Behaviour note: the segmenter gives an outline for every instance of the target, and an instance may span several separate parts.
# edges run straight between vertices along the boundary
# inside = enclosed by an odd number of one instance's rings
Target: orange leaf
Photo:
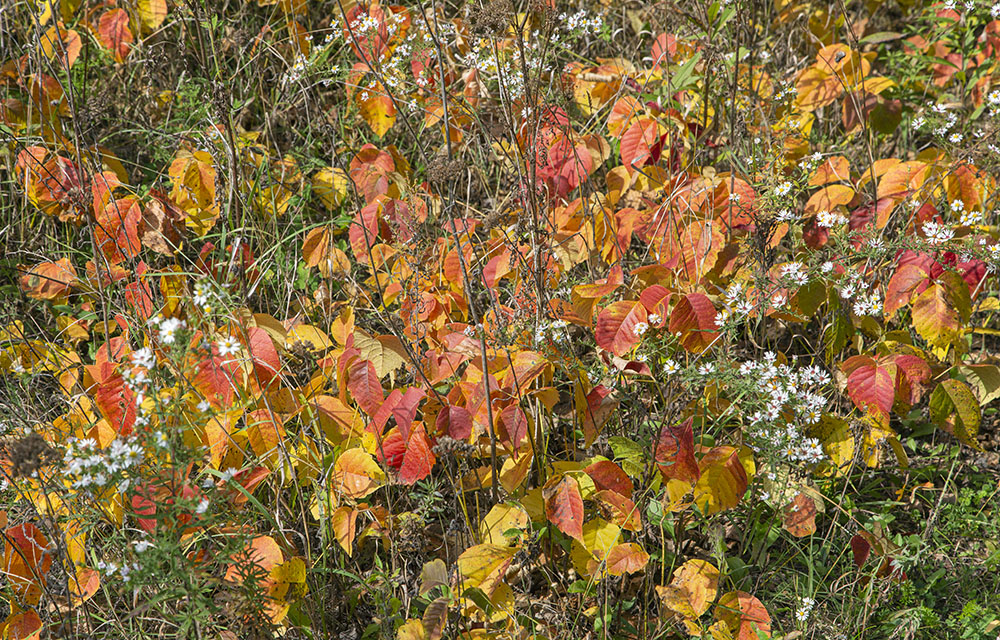
[[[606,559],[608,573],[614,576],[620,576],[626,573],[636,573],[642,571],[648,563],[649,559],[649,554],[639,545],[635,543],[622,543],[614,546],[609,552]]]
[[[134,37],[129,28],[129,16],[125,10],[119,8],[107,11],[100,17],[97,28],[98,38],[102,45],[111,52],[116,62],[122,63],[129,54]]]
[[[116,199],[112,198],[96,215],[94,237],[100,249],[113,265],[138,255],[141,245],[138,232],[143,212],[139,201],[132,197]]]
[[[331,488],[338,493],[348,498],[357,499],[363,498],[371,493],[384,483],[385,475],[373,457],[367,452],[360,448],[352,448],[342,453],[336,460],[331,481]]]
[[[543,498],[545,502],[546,516],[560,531],[583,543],[583,523],[584,519],[583,502],[579,486],[576,480],[570,476],[565,475],[549,482],[543,490]]]
[[[808,183],[809,186],[820,186],[828,184],[832,182],[841,182],[848,181],[850,176],[849,162],[846,157],[840,155],[830,157],[817,168],[812,175]]]
[[[640,334],[636,330],[639,325],[645,325],[648,329],[648,315],[644,306],[638,301],[619,301],[602,310],[597,319],[595,337],[598,346],[620,357],[632,349],[640,341]]]
[[[854,189],[845,185],[837,184],[833,184],[827,186],[813,194],[806,203],[804,211],[808,214],[813,214],[822,211],[829,211],[833,210],[838,206],[846,206],[851,202],[855,195]]]
[[[243,551],[233,558],[225,575],[225,581],[234,583],[242,584],[247,576],[255,574],[259,571],[268,573],[283,562],[284,556],[276,541],[271,536],[258,536],[253,539]]]
[[[688,351],[699,353],[703,351],[714,342],[718,335],[716,321],[716,310],[712,302],[706,295],[699,293],[691,293],[682,297],[672,311],[669,322],[669,329],[672,334],[680,334],[680,342]]]
[[[46,582],[46,575],[52,565],[52,557],[48,550],[49,542],[45,535],[33,523],[26,523],[7,529],[3,533],[5,543],[3,567],[10,586],[16,597],[33,606],[38,603]]]
[[[334,510],[330,517],[330,522],[335,536],[338,542],[344,550],[349,556],[353,556],[353,543],[356,536],[356,526],[358,510],[352,507],[344,506]]]
[[[805,493],[798,493],[790,504],[785,506],[783,513],[783,528],[796,537],[804,537],[815,533],[817,529],[815,520],[817,511],[816,503]]]
[[[35,265],[21,277],[19,283],[22,290],[31,298],[42,300],[53,300],[66,294],[78,278],[76,271],[68,258],[62,258],[55,262],[46,262]]]
[[[42,622],[38,614],[33,610],[29,610],[16,613],[12,613],[0,626],[0,632],[3,638],[11,640],[36,640],[41,638]]]
[[[693,559],[686,562],[675,571],[669,585],[656,587],[656,591],[664,605],[672,611],[686,618],[696,619],[707,611],[717,592],[720,573],[713,564],[705,560]]]
[[[82,47],[82,40],[77,32],[64,26],[61,21],[47,29],[40,39],[42,54],[49,59],[58,58],[60,67],[70,68],[78,57]]]
[[[720,599],[715,611],[716,618],[726,624],[735,640],[757,640],[762,636],[768,639],[771,635],[771,618],[763,604],[756,597],[741,591],[725,593]]]

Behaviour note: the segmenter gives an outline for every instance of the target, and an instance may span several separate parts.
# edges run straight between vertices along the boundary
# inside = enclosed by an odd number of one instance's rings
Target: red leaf
[[[398,428],[392,428],[387,435],[377,442],[376,453],[377,459],[392,468],[397,470],[401,467],[406,450],[406,442]]]
[[[842,368],[848,375],[847,388],[848,394],[858,409],[876,414],[884,421],[887,420],[894,401],[895,393],[895,373],[879,365],[875,360],[868,356],[854,356],[841,364]]]
[[[672,294],[670,290],[663,286],[654,284],[643,290],[640,295],[640,301],[650,314],[655,314],[659,315],[661,319],[657,326],[661,327],[665,324],[667,317],[666,306]]]
[[[598,490],[609,490],[626,497],[631,497],[633,489],[633,483],[620,466],[610,460],[602,460],[588,466],[585,471],[592,479]]]
[[[669,321],[669,331],[674,334],[681,333],[680,342],[688,350],[695,353],[699,353],[705,350],[717,337],[715,317],[717,312],[713,304],[704,294],[692,293],[684,296],[674,308]]]
[[[632,349],[639,342],[640,337],[636,330],[637,324],[647,324],[648,315],[644,306],[638,301],[619,301],[602,310],[597,319],[595,337],[598,346],[620,357]]]
[[[519,448],[520,444],[527,432],[528,427],[527,418],[522,409],[516,404],[511,404],[505,408],[499,413],[497,421],[497,432],[501,441],[515,451]]]
[[[438,414],[436,421],[436,425],[439,432],[443,432],[453,439],[464,441],[468,439],[472,432],[472,416],[466,408],[460,406],[450,405],[443,408]]]
[[[384,392],[373,365],[370,361],[357,358],[347,368],[347,387],[358,406],[370,416],[374,416],[385,399]]]
[[[620,153],[623,165],[630,167],[640,167],[653,162],[654,149],[660,141],[659,125],[655,119],[647,116],[636,120],[622,135],[620,143]]]
[[[408,435],[419,405],[422,400],[426,396],[426,392],[416,387],[409,387],[405,392],[400,400],[392,409],[392,414],[397,424],[404,435]]]
[[[138,231],[143,212],[137,199],[130,197],[117,199],[111,199],[109,203],[96,213],[94,237],[100,249],[113,265],[138,255],[141,247]]]
[[[693,418],[690,418],[680,425],[674,426],[664,425],[654,446],[654,457],[664,478],[680,480],[686,482],[694,483],[700,478],[701,472],[694,456],[693,433]]]
[[[423,426],[419,422],[417,427],[413,428],[407,441],[406,449],[399,472],[399,479],[403,484],[410,485],[428,476],[435,463],[436,459],[431,449],[431,445],[428,439]]]
[[[884,314],[891,319],[898,309],[910,303],[913,297],[923,292],[931,283],[929,275],[923,265],[916,263],[906,263],[899,266],[888,282],[884,305]]]
[[[197,361],[195,366],[197,371],[193,380],[193,385],[214,408],[227,407],[232,404],[236,394],[238,375],[241,366],[233,357],[219,355],[217,345],[213,343],[209,354]],[[203,339],[199,331],[192,338],[192,346],[197,344]],[[189,351],[191,360],[197,358],[198,350],[193,349]]]
[[[550,482],[543,490],[543,497],[545,501],[546,515],[549,521],[565,534],[583,543],[583,501],[577,481],[571,477],[565,475],[554,482]]]
[[[598,436],[610,417],[617,408],[619,403],[613,396],[613,390],[599,384],[591,390],[586,397],[587,403],[582,415],[582,426],[585,437],[586,446],[590,446]]]
[[[266,386],[280,371],[281,365],[278,354],[268,333],[260,327],[253,327],[247,330],[247,347],[254,366],[254,372],[262,386]]]

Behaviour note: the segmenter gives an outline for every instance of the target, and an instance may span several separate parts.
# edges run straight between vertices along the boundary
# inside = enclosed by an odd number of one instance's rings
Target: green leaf
[[[929,400],[929,406],[932,420],[940,427],[955,436],[960,442],[978,450],[982,450],[976,440],[981,419],[980,406],[970,387],[965,383],[958,380],[950,379],[942,382],[936,387]]]
[[[859,44],[876,44],[894,41],[902,38],[904,34],[897,32],[883,31],[885,32],[879,32],[867,35],[859,40]]]
[[[958,367],[959,373],[963,376],[977,398],[981,407],[986,405],[1000,397],[1000,367],[994,365],[980,364],[978,365],[962,365]]]

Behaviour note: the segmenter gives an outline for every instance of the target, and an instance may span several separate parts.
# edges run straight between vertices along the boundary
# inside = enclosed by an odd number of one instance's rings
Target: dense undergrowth
[[[979,2],[756,0],[662,2],[438,1],[397,5],[336,0],[30,0],[0,7],[0,242],[0,377],[4,638],[636,638],[996,638],[1000,632],[999,322],[1000,7]]]

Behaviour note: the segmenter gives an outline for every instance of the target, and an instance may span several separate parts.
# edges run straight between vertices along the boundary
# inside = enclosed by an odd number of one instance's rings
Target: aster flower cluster
[[[559,15],[559,19],[568,33],[578,36],[593,35],[598,35],[603,27],[604,23],[603,18],[599,16],[589,17],[586,11],[581,10],[576,13],[571,15],[564,12]]]
[[[882,300],[880,290],[865,282],[863,277],[858,271],[848,270],[845,274],[845,281],[839,286],[838,291],[842,300],[852,304],[852,310],[856,316],[878,316],[882,310]]]
[[[118,491],[125,491],[129,485],[128,472],[137,468],[145,459],[145,454],[141,445],[134,439],[115,438],[105,449],[99,449],[95,440],[89,439],[70,438],[64,456],[65,474],[73,478],[72,487],[76,489],[101,489],[116,483]]]
[[[534,334],[534,340],[536,344],[541,344],[550,339],[558,343],[568,343],[570,335],[566,330],[570,322],[560,319],[552,321],[546,325],[544,324],[537,327]]]
[[[818,366],[806,366],[797,369],[788,365],[776,363],[777,356],[771,351],[765,353],[762,360],[753,360],[742,363],[739,368],[739,375],[750,382],[751,386],[764,399],[763,407],[746,416],[749,422],[755,429],[752,435],[759,447],[775,451],[791,462],[819,463],[825,458],[818,439],[805,437],[799,425],[811,425],[819,422],[828,400],[818,392],[822,387],[830,383],[830,375]]]
[[[847,217],[837,212],[832,212],[824,210],[816,214],[816,224],[822,228],[833,228],[845,224],[849,221]]]
[[[131,574],[140,569],[139,563],[129,563],[120,564],[113,562],[107,562],[103,560],[99,560],[96,564],[96,568],[105,576],[109,578],[118,574],[122,580],[127,583],[131,580]]]
[[[743,318],[749,315],[754,309],[754,305],[745,295],[741,283],[733,281],[724,293],[724,298],[728,307],[732,313],[724,319],[728,320],[731,317]]]

